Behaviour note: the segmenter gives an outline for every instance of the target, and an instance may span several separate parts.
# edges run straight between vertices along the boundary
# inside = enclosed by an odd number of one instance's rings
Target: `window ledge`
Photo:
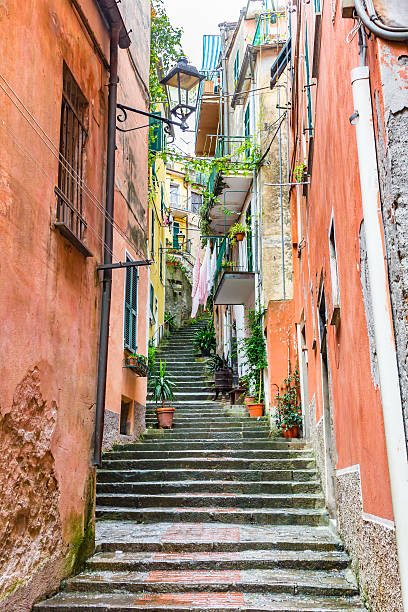
[[[54,224],[54,228],[60,233],[85,257],[93,257],[93,254],[81,240],[76,236],[65,222],[55,221]]]

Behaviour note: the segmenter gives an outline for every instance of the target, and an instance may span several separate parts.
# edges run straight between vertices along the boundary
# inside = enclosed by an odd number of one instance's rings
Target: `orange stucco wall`
[[[33,601],[58,586],[60,579],[70,572],[83,537],[92,545],[92,530],[86,522],[93,517],[94,471],[91,465],[100,316],[100,285],[96,267],[102,258],[103,215],[105,184],[108,73],[95,49],[85,26],[69,0],[27,0],[22,3],[5,2],[0,5],[0,57],[0,235],[1,250],[0,275],[0,493],[0,534],[3,550],[0,574],[7,577],[1,588],[12,593],[0,606],[5,610],[15,610],[23,602],[29,610]],[[55,187],[58,183],[58,171],[63,65],[65,61],[88,102],[88,128],[85,181],[89,191],[83,191],[83,210],[87,222],[86,243],[94,257],[86,258],[53,227],[56,213]],[[117,149],[119,183],[116,209],[122,230],[130,230],[133,211],[119,194],[121,173],[128,177],[132,163],[129,142]],[[146,133],[136,143],[134,178],[141,211],[140,234],[144,233],[143,216],[146,188]],[[109,35],[94,0],[80,0],[82,10],[105,56],[109,57]],[[123,272],[114,272],[113,311],[111,331],[112,347],[119,328],[123,339],[123,321],[119,321],[119,301],[123,305]],[[137,82],[127,51],[120,51],[121,88],[133,86]],[[123,350],[117,366],[118,379],[109,381],[108,394],[118,386],[129,389],[128,379],[122,377]],[[141,273],[139,300],[142,306],[146,301],[147,270]],[[141,348],[145,348],[144,311],[141,305],[140,330]],[[115,242],[115,256],[123,260],[124,245]],[[145,399],[143,382],[134,393],[141,403]],[[136,90],[134,104],[141,103]]]
[[[274,405],[275,401],[274,399],[278,391],[278,387],[282,387],[284,379],[295,369],[297,357],[296,350],[296,329],[293,323],[294,319],[294,305],[293,300],[280,301],[269,301],[266,317],[266,332],[267,348],[268,370],[269,392],[270,404]]]
[[[333,307],[330,269],[329,232],[332,215],[334,220],[341,306],[341,316],[339,326],[327,325],[327,335],[335,434],[337,451],[337,469],[360,464],[364,512],[388,519],[393,519],[380,394],[372,379],[366,317],[360,273],[361,268],[359,235],[360,227],[363,218],[355,133],[348,119],[353,110],[350,70],[359,65],[357,38],[348,45],[345,41],[350,28],[350,21],[338,19],[334,36],[329,11],[324,11],[318,86],[313,88],[314,134],[314,157],[308,198],[302,198],[303,216],[306,221],[303,233],[305,244],[300,259],[295,258],[295,321],[306,320],[306,338],[309,358],[308,369],[309,402],[315,396],[317,422],[322,416],[321,366],[317,308],[319,284],[322,277],[324,284],[329,322]],[[296,192],[292,190],[293,208],[296,212]],[[305,74],[300,75],[300,91],[305,81]],[[316,349],[311,349],[314,336],[317,341]],[[302,29],[300,39],[305,36]],[[293,124],[293,136],[296,128]]]

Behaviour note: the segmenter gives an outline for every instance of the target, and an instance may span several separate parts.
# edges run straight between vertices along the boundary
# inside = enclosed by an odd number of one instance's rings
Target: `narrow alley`
[[[408,1],[394,0],[7,0],[0,0],[0,565],[0,612],[128,612],[132,611],[247,612],[408,612]]]
[[[278,611],[285,610],[363,610],[342,542],[331,530],[311,447],[301,441],[270,440],[266,418],[251,419],[243,406],[232,412],[225,403],[212,401],[206,364],[195,361],[194,335],[200,324],[193,325],[171,335],[161,355],[178,384],[173,431],[148,429],[141,442],[121,446],[105,454],[97,477],[96,554],[88,560],[84,572],[67,581],[65,592],[34,607],[37,612],[106,610],[120,612],[130,610],[218,610]],[[155,415],[151,404],[146,417],[148,426],[154,427]]]

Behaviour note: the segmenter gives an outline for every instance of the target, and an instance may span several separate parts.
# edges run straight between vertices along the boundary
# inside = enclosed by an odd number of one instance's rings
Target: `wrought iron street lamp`
[[[187,129],[186,121],[189,116],[196,111],[198,100],[200,82],[205,78],[194,66],[189,65],[186,57],[180,57],[177,64],[159,83],[165,86],[170,106],[170,112],[182,122],[180,126],[183,131]]]
[[[165,130],[169,132],[169,125],[175,125],[185,132],[188,128],[186,121],[189,116],[196,111],[198,100],[200,83],[205,77],[199,73],[195,67],[189,64],[186,57],[180,57],[177,64],[159,83],[165,86],[170,108],[170,112],[180,121],[177,122],[155,114],[143,111],[124,105],[118,103],[117,108],[122,112],[117,116],[117,120],[122,123],[126,121],[128,112],[140,114],[144,116],[153,118],[166,124]],[[124,132],[136,130],[146,126],[141,126],[136,128],[124,129],[117,126],[118,130]]]

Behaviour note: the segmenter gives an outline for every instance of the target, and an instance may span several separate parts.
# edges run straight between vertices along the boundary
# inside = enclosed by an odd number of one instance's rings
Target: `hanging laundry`
[[[199,304],[199,294],[200,272],[200,251],[198,248],[198,251],[195,262],[193,270],[192,279],[192,308],[191,317],[194,318],[197,312]]]
[[[214,278],[216,270],[217,259],[217,255],[216,248],[214,245],[214,249],[213,252],[211,256],[209,268],[209,276],[207,284],[208,291],[209,295],[214,285]]]
[[[207,301],[208,295],[207,281],[209,272],[210,252],[210,248],[208,242],[207,244],[205,254],[202,265],[200,270],[199,295],[199,303],[205,306]]]

